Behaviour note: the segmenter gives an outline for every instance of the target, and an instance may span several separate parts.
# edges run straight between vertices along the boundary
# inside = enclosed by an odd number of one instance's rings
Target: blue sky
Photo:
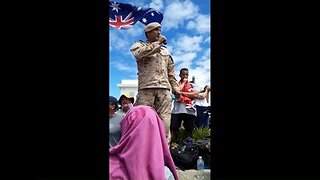
[[[164,17],[162,23],[161,33],[167,38],[167,46],[175,62],[175,71],[177,80],[179,80],[179,70],[184,67],[189,68],[189,81],[194,75],[196,78],[196,82],[200,87],[210,83],[210,29],[210,0],[117,0],[116,2],[126,3],[142,7],[151,7],[163,13]],[[121,81],[123,79],[137,79],[137,71],[136,62],[129,49],[133,43],[139,40],[146,40],[143,30],[145,25],[139,22],[137,22],[133,27],[127,30],[118,30],[110,26],[109,27],[109,95],[119,98],[120,94],[120,90],[117,86]]]

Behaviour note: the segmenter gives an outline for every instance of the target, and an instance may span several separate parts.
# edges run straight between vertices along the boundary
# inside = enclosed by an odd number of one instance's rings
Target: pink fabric
[[[165,180],[165,173],[164,169],[165,165],[171,170],[176,180],[178,180],[178,178],[174,163],[169,150],[165,134],[164,124],[155,111],[155,110],[148,106],[141,105],[132,108],[123,119],[121,123],[121,128],[122,136],[118,144],[109,150],[109,178],[113,180],[115,179],[132,180]]]

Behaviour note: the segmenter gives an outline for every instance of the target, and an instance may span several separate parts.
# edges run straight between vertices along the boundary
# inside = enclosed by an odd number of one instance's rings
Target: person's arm
[[[153,54],[158,53],[160,52],[160,48],[161,48],[160,42],[157,41],[149,44],[148,44],[140,42],[136,42],[130,49],[130,50],[133,54],[137,61],[145,57],[147,57]]]
[[[186,84],[188,80],[185,78],[181,81],[183,82],[179,85],[179,88],[182,92],[182,90]]]
[[[207,90],[203,93],[199,93],[197,97],[195,98],[202,99],[209,97],[208,96],[209,91]]]
[[[175,76],[174,64],[173,60],[171,56],[169,56],[170,58],[168,68],[168,76],[169,82],[172,88],[174,94],[179,96],[181,94],[181,90],[182,88],[180,88],[176,79]],[[185,85],[181,86],[183,87]]]
[[[160,34],[158,41],[157,41],[150,43],[144,43],[140,41],[135,43],[130,49],[130,50],[133,54],[137,61],[141,59],[142,58],[147,57],[156,53],[159,53],[161,48],[161,46],[166,40],[165,36],[161,35]]]
[[[198,91],[194,90],[191,92],[182,92],[182,95],[184,95],[190,98],[192,98],[203,99],[208,97],[208,93],[209,93],[211,89],[210,86],[207,86],[206,91],[203,93],[199,93]]]
[[[199,92],[195,90],[190,91],[192,92],[181,92],[181,94],[192,99],[197,98],[199,96]]]
[[[209,85],[208,87],[207,85],[206,90],[204,93],[198,93],[198,96],[197,94],[196,98],[201,99],[207,98],[209,93],[211,89]]]

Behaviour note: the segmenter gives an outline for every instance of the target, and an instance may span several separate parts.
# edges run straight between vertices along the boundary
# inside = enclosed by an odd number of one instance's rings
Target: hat
[[[150,23],[145,27],[144,32],[146,32],[146,33],[151,31],[157,28],[161,28],[161,25],[157,22],[153,22],[151,23]]]
[[[115,97],[111,96],[109,96],[109,103],[111,103],[117,105],[117,99]]]
[[[134,103],[134,97],[129,95],[125,93],[121,95],[119,99],[118,103],[121,104],[122,99],[125,97],[131,100],[132,103]]]

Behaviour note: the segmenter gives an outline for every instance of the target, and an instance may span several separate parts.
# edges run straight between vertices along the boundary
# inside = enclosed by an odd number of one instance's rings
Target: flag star
[[[117,4],[115,1],[114,3],[112,3],[110,7],[114,8],[112,10],[112,11],[115,10],[117,11],[118,14],[118,10],[122,8],[119,8],[119,5],[121,4]]]
[[[142,20],[145,24],[147,22],[146,18],[143,18]]]
[[[154,16],[154,13],[151,13],[152,16]]]

